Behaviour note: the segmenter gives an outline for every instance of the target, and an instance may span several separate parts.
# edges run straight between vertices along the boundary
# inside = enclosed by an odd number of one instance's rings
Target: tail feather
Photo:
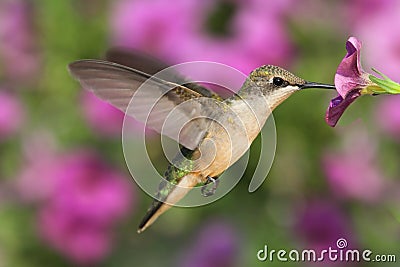
[[[156,220],[155,214],[159,211],[163,204],[165,205],[163,202],[156,200],[155,199],[147,211],[145,215],[139,225],[138,229],[138,233],[140,233],[142,232],[150,225]]]
[[[146,229],[163,213],[180,200],[196,185],[201,182],[199,174],[189,173],[181,179],[177,185],[170,191],[166,197],[164,202],[159,201],[155,199],[145,215],[138,228],[138,233],[142,232]]]

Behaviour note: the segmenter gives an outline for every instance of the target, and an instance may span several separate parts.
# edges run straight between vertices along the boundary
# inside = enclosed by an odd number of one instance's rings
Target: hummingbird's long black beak
[[[301,89],[313,88],[330,89],[336,90],[335,86],[333,85],[320,83],[312,82],[306,82],[298,87]]]

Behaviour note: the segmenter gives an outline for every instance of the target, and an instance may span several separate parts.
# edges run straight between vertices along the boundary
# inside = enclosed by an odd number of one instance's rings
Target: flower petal
[[[355,99],[361,95],[359,90],[352,90],[347,94],[345,98],[344,98],[340,95],[331,100],[330,105],[326,113],[326,118],[325,116],[326,121],[331,127],[335,126],[342,115],[347,108]]]
[[[339,65],[335,77],[335,85],[339,94],[345,99],[348,93],[354,89],[362,87],[369,84],[368,78],[366,74],[362,69],[360,62],[360,55],[361,43],[354,37],[350,37],[346,43],[346,47],[347,53],[346,55]]]

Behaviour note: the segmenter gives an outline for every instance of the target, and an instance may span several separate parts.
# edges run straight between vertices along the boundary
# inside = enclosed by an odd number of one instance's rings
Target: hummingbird
[[[169,66],[153,58],[138,52],[121,49],[112,49],[107,52],[105,60],[88,59],[75,61],[68,66],[69,71],[74,78],[79,81],[82,87],[91,91],[98,97],[112,105],[128,115],[144,122],[144,117],[140,115],[141,107],[128,108],[131,99],[144,82],[151,81],[151,86],[146,88],[146,92],[137,103],[146,102],[146,96],[163,93],[154,109],[156,115],[148,117],[147,126],[176,140],[180,145],[180,152],[169,165],[164,174],[153,202],[140,223],[137,230],[139,234],[152,225],[157,218],[186,195],[193,188],[199,185],[207,185],[212,184],[212,189],[201,189],[204,196],[213,195],[218,185],[218,177],[247,151],[273,110],[295,92],[310,88],[335,89],[334,85],[313,82],[307,81],[278,66],[264,65],[252,71],[246,79],[238,92],[231,96],[224,98],[203,85],[193,82],[178,73],[170,71],[162,78],[152,76]],[[193,118],[193,114],[201,115],[201,119],[190,120],[177,136],[174,124],[165,127],[164,123],[170,111],[181,105],[185,106],[177,111],[177,116],[173,116],[177,121],[183,118]]]

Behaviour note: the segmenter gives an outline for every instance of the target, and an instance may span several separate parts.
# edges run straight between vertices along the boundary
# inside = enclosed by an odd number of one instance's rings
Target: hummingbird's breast
[[[261,130],[270,112],[267,102],[262,97],[251,101],[237,100],[232,100],[214,117],[212,122],[205,137],[199,146],[200,156],[194,163],[195,169],[201,172],[205,176],[209,176],[213,177],[219,175],[239,159],[248,149]]]

